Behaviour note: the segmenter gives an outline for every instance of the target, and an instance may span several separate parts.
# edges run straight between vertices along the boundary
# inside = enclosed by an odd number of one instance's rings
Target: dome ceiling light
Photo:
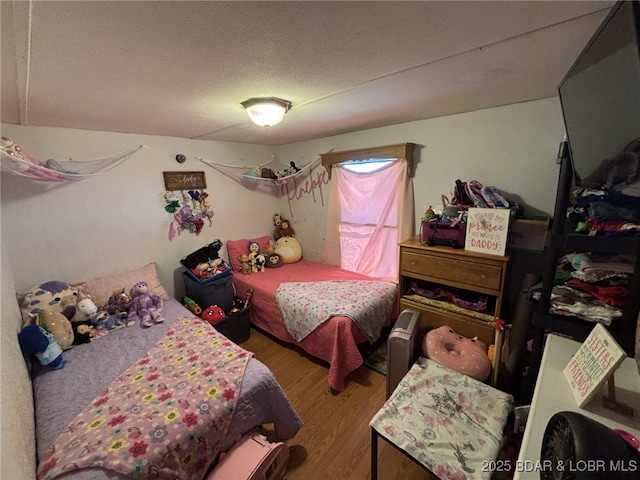
[[[249,117],[254,123],[267,129],[272,126],[276,125],[281,122],[285,114],[291,107],[291,102],[289,101],[274,97],[265,97],[263,98],[251,98],[241,103],[245,109]]]

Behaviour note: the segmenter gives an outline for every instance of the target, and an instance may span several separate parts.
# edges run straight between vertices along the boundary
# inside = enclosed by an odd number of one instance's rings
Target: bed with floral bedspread
[[[286,343],[294,344],[313,356],[329,363],[328,384],[334,390],[341,393],[346,387],[346,377],[364,363],[358,345],[375,339],[382,327],[389,324],[397,310],[396,297],[397,285],[392,282],[381,282],[377,279],[336,267],[303,259],[298,262],[247,275],[233,273],[233,283],[237,294],[241,296],[253,289],[252,306],[250,313],[251,323]],[[311,297],[317,296],[308,310],[323,310],[328,303],[316,294],[319,290],[312,286],[318,282],[322,284],[321,290],[332,293],[333,285],[340,291],[349,293],[349,287],[342,288],[338,285],[358,285],[360,291],[375,293],[363,301],[354,289],[351,293],[353,311],[363,306],[365,311],[377,313],[376,318],[368,317],[366,331],[374,334],[365,334],[351,316],[343,310],[327,310],[321,321],[315,322],[312,328],[306,325],[304,338],[296,339],[297,333],[288,329],[276,296],[282,284],[292,283],[295,290],[312,292]],[[287,303],[300,310],[300,301],[292,299]],[[291,323],[297,323],[294,316]],[[288,289],[283,292],[286,298]]]
[[[65,352],[66,365],[58,371],[35,365],[32,372],[36,415],[38,477],[42,479],[89,480],[121,480],[127,478],[169,478],[194,479],[203,477],[220,452],[228,450],[246,431],[265,423],[273,423],[277,437],[284,439],[292,438],[302,425],[302,421],[270,370],[249,352],[235,345],[208,325],[195,317],[174,299],[167,299],[163,309],[164,322],[145,329],[137,325],[116,330],[88,344],[78,345]]]

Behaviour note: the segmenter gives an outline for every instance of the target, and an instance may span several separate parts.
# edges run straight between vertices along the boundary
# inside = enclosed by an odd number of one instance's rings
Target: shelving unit
[[[540,367],[544,343],[545,334],[552,332],[567,335],[580,342],[584,341],[593,328],[595,324],[576,317],[550,314],[549,311],[557,264],[563,254],[573,252],[584,252],[618,254],[637,254],[634,273],[629,280],[629,291],[622,317],[614,319],[611,326],[606,327],[628,356],[634,356],[636,324],[640,307],[640,272],[640,237],[616,237],[594,236],[569,232],[566,217],[573,174],[570,159],[562,158],[550,245],[546,252],[542,294],[532,316],[531,323],[534,328],[533,353],[529,376],[530,380],[529,385],[531,389]]]
[[[421,312],[421,332],[444,325],[450,326],[459,334],[469,338],[477,337],[489,346],[494,340],[494,319],[500,315],[504,294],[509,257],[483,254],[445,246],[430,246],[421,244],[418,235],[400,243],[400,309],[415,308]],[[436,288],[441,287],[450,287],[474,294],[485,294],[488,298],[486,312],[482,313],[454,306],[451,302],[431,301],[414,294],[411,289],[411,285],[414,280],[428,283]]]

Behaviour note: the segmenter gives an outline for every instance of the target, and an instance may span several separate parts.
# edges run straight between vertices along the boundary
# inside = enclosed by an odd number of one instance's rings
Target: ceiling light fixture
[[[281,122],[285,114],[291,107],[291,102],[275,97],[266,97],[262,98],[252,98],[240,103],[245,109],[249,117],[255,124],[268,128]]]

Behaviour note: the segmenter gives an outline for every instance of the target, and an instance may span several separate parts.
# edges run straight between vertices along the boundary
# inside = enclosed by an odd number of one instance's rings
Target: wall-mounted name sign
[[[163,172],[164,181],[166,190],[182,190],[203,189],[207,188],[205,173],[204,171],[197,172],[177,171],[172,172]]]

